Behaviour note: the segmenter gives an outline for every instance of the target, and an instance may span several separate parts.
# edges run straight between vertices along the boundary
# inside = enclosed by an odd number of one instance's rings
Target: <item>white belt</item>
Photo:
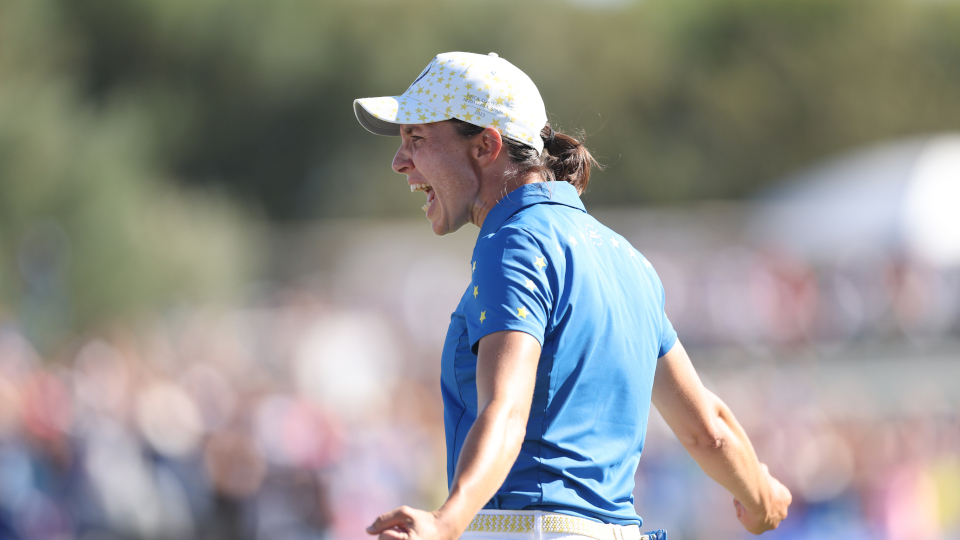
[[[482,510],[471,522],[464,533],[557,533],[579,535],[593,538],[597,540],[655,540],[654,536],[640,533],[638,525],[629,525],[625,526],[602,523],[583,518],[561,514],[537,511],[508,511]]]

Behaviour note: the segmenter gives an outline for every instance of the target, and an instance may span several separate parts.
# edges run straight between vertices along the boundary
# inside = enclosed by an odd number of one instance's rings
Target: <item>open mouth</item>
[[[431,186],[427,184],[423,183],[414,183],[409,185],[412,192],[420,191],[426,193],[427,198],[427,202],[423,205],[422,209],[426,212],[429,208],[431,204],[435,199],[435,194]]]

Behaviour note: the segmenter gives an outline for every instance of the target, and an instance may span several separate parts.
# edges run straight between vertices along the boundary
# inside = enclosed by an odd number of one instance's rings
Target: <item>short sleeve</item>
[[[464,311],[467,322],[469,341],[475,353],[480,338],[498,331],[515,330],[530,334],[543,344],[553,300],[550,284],[555,271],[549,254],[532,235],[523,230],[505,227],[490,236],[479,239],[474,252],[472,289],[467,292],[474,297],[467,300]]]
[[[665,292],[661,282],[660,287],[661,292],[660,303],[661,318],[660,347],[658,358],[666,354],[672,349],[676,342],[678,337],[676,332],[671,322],[667,316],[665,310]],[[659,282],[659,278],[656,280]]]
[[[662,311],[662,320],[661,329],[660,348],[658,357],[661,357],[669,352],[675,344],[678,336],[672,324],[664,311]]]

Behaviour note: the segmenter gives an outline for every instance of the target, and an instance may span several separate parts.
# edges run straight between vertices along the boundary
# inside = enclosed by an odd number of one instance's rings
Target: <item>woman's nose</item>
[[[412,163],[404,148],[404,145],[401,145],[396,154],[392,162],[392,169],[396,172],[402,174],[407,174],[412,168]]]

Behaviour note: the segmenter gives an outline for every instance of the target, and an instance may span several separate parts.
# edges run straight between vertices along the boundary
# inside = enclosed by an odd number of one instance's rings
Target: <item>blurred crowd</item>
[[[176,318],[160,332],[121,332],[80,343],[56,358],[40,358],[11,320],[0,326],[0,538],[35,539],[260,538],[283,539],[360,538],[370,516],[406,501],[432,505],[444,489],[442,423],[439,407],[421,381],[390,376],[396,366],[373,364],[390,358],[389,334],[374,315],[343,312],[298,300],[275,307],[216,316],[195,313]]]
[[[905,340],[918,344],[952,341],[960,334],[960,268],[939,268],[914,259],[882,253],[851,253],[845,259],[823,264],[812,264],[785,252],[753,250],[742,247],[730,247],[706,254],[672,253],[651,253],[646,256],[656,263],[667,293],[668,313],[676,326],[682,329],[685,342],[710,346],[729,345],[748,347],[793,348],[821,343],[860,343]]]
[[[470,275],[458,256],[398,241],[413,235],[401,226],[374,229],[343,242],[365,248],[338,255],[322,280],[263,290],[239,310],[183,308],[169,311],[161,320],[78,338],[45,357],[32,346],[16,318],[0,321],[0,539],[363,539],[365,526],[379,513],[401,504],[435,509],[447,494],[438,359],[447,316]],[[955,343],[960,319],[960,273],[891,257],[824,266],[738,246],[709,252],[647,250],[668,290],[668,311],[709,387],[729,403],[755,443],[760,458],[794,491],[792,514],[770,538],[802,538],[946,540],[960,538],[960,421],[956,399],[931,370],[929,391],[909,407],[913,387],[880,397],[858,394],[862,389],[838,381],[847,402],[825,395],[817,377],[804,375],[830,366],[807,362],[803,353],[826,343],[845,343],[847,353],[869,344],[903,343],[908,354],[890,371],[926,369],[925,343]],[[647,528],[667,527],[674,539],[744,539],[728,495],[698,470],[654,411],[637,479],[636,504]],[[754,360],[729,365],[710,351],[735,350]],[[853,369],[879,370],[868,358]],[[758,350],[780,360],[758,363]]]

